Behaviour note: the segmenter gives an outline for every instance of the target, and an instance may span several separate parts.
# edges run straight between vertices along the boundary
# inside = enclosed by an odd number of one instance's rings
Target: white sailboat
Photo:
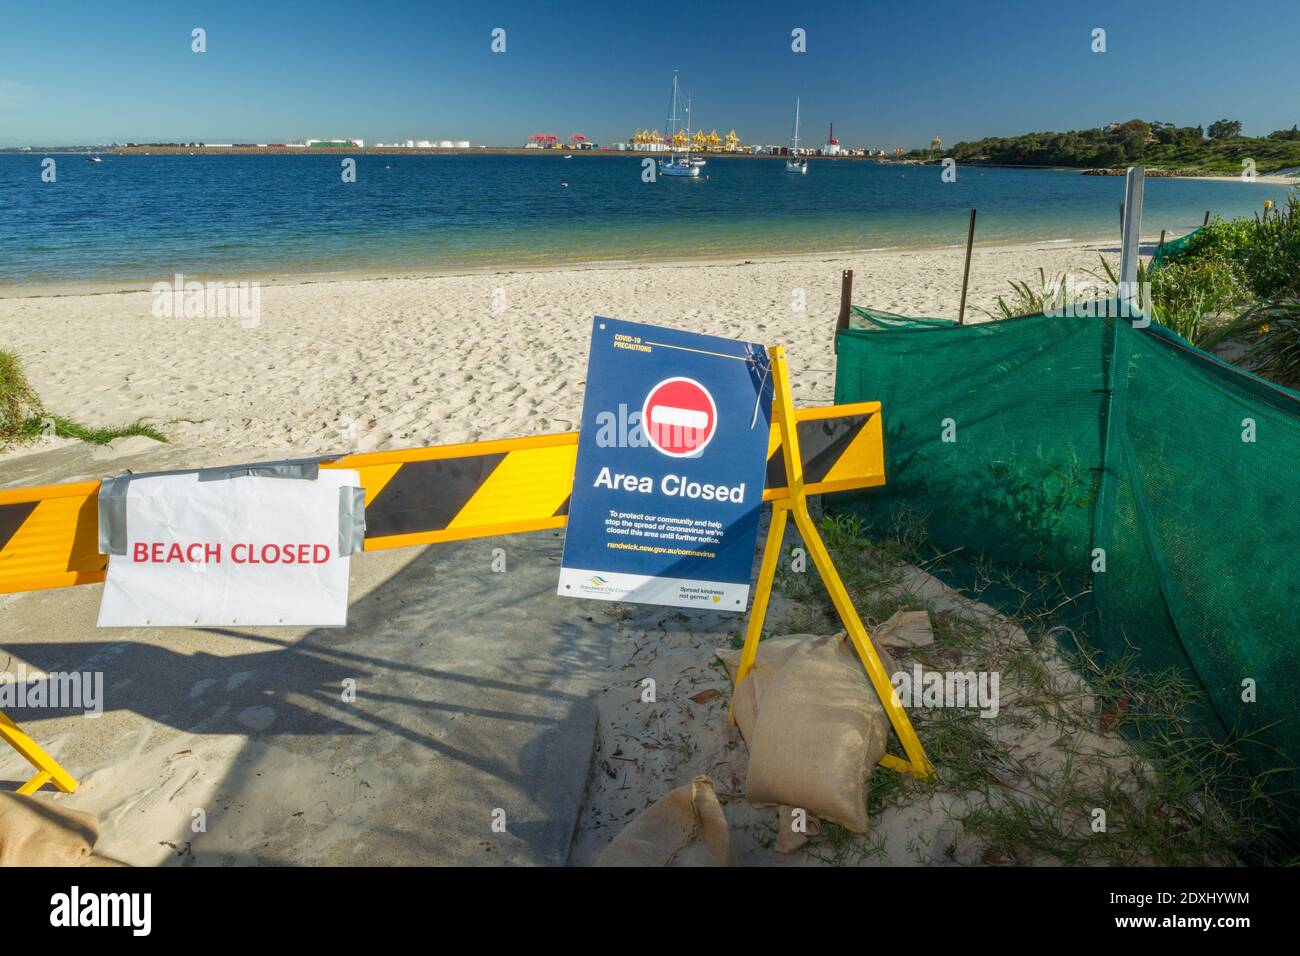
[[[794,129],[794,134],[792,138],[789,152],[790,156],[785,163],[785,171],[806,174],[808,167],[808,160],[795,158],[795,151],[798,146],[799,116],[800,101],[797,97],[796,102],[796,111]]]
[[[686,113],[687,144],[682,157],[672,157],[666,161],[661,160],[658,165],[659,173],[663,175],[697,178],[700,174],[700,167],[705,164],[703,160],[691,160],[689,142],[690,108],[688,103]],[[674,71],[672,96],[668,121],[668,139],[670,152],[678,129],[678,116],[679,98],[678,76]]]

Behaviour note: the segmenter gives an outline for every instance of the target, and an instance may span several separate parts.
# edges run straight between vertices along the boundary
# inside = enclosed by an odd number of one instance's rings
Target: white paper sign
[[[341,626],[346,624],[350,557],[340,554],[340,489],[357,488],[360,478],[355,470],[321,469],[315,479],[245,476],[203,481],[194,473],[131,478],[125,494],[125,554],[111,554],[98,621],[100,627],[139,626],[296,625]]]

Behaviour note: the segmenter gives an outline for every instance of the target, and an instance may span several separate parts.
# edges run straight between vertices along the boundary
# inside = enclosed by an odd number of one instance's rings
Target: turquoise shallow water
[[[1117,238],[1124,179],[1045,170],[959,169],[957,183],[942,183],[939,169],[814,160],[807,176],[786,174],[780,161],[714,157],[705,168],[708,179],[642,182],[640,155],[609,156],[357,156],[357,182],[342,183],[339,156],[105,156],[99,165],[74,155],[57,155],[57,183],[41,182],[41,154],[0,154],[0,284],[32,284],[112,280],[151,281],[174,274],[221,275],[400,269],[429,270],[779,254],[964,244],[969,207],[979,208],[977,242]],[[1257,213],[1265,199],[1282,200],[1285,187],[1229,182],[1153,179],[1147,181],[1143,233],[1176,236],[1197,226],[1207,208],[1226,217]]]

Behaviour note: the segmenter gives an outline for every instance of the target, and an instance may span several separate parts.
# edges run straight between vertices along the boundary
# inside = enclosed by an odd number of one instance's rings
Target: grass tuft
[[[93,445],[102,445],[124,437],[143,436],[165,444],[168,440],[163,433],[143,419],[124,426],[108,427],[94,427],[85,425],[63,416],[47,414],[38,396],[27,379],[19,359],[11,352],[0,349],[0,450],[10,445],[50,437],[73,438]]]
[[[27,422],[34,418],[38,420],[43,413],[43,407],[35,391],[28,382],[20,361],[12,352],[0,350],[0,446],[26,437]]]
[[[99,445],[107,444],[119,438],[143,436],[165,444],[168,440],[165,435],[142,419],[124,426],[108,427],[91,427],[62,416],[40,416],[27,419],[22,426],[22,438],[32,440],[52,433],[56,436],[76,439],[90,444]]]

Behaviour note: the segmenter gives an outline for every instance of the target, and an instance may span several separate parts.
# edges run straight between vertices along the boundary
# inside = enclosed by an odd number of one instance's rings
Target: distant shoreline
[[[176,155],[185,156],[265,155],[270,156],[310,156],[314,155],[353,156],[359,155],[374,156],[411,155],[428,156],[509,155],[540,157],[575,156],[657,158],[669,155],[666,151],[595,149],[569,149],[486,146],[470,147],[368,147],[208,146],[133,146],[108,148],[68,147],[23,150],[18,148],[0,149],[0,154],[44,155],[48,154],[144,156]],[[831,156],[814,155],[807,158],[830,161],[853,161],[903,165],[924,165],[920,161],[842,154]],[[785,159],[784,154],[710,151],[702,151],[697,154],[708,159],[721,158],[776,160]]]

